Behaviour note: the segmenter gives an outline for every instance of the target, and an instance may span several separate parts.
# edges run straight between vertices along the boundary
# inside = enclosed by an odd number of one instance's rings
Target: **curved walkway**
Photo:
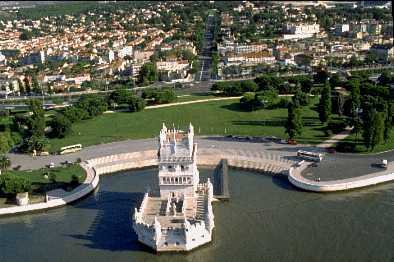
[[[0,208],[0,215],[8,215],[47,209],[63,206],[79,199],[87,195],[93,191],[98,185],[99,181],[99,177],[94,170],[90,165],[85,163],[80,163],[86,172],[86,178],[84,182],[73,190],[69,192],[67,192],[62,189],[58,189],[50,191],[47,194],[46,201],[41,203],[30,204],[23,206],[15,206],[4,208]]]
[[[302,172],[310,163],[307,162],[298,167],[292,167],[289,169],[288,178],[289,182],[295,186],[304,190],[316,192],[330,192],[347,190],[360,188],[378,184],[387,182],[394,181],[394,162],[389,163],[388,167],[382,171],[360,176],[355,177],[336,180],[322,181],[316,181],[306,178],[302,176]]]

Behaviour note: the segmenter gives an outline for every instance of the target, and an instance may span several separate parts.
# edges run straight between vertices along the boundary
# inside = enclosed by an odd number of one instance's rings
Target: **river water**
[[[132,230],[130,222],[130,209],[141,201],[143,191],[155,181],[156,169],[130,171],[101,177],[99,187],[94,194],[70,206],[38,213],[10,217],[0,218],[0,261],[136,261],[377,261],[394,261],[394,182],[357,191],[343,193],[321,194],[299,191],[289,184],[285,177],[276,177],[231,169],[229,174],[231,198],[229,202],[214,203],[215,225],[214,240],[209,244],[189,253],[179,254],[155,254],[137,242],[135,234]],[[208,175],[211,170],[201,170],[202,177]]]

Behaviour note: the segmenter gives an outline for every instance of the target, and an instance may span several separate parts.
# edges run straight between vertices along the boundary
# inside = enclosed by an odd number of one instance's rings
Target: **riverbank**
[[[307,191],[318,192],[333,192],[349,190],[355,189],[362,188],[383,183],[388,182],[394,181],[394,162],[389,163],[388,167],[386,169],[382,169],[381,171],[359,176],[344,179],[324,181],[320,181],[320,179],[313,180],[309,179],[302,175],[302,172],[311,164],[306,162],[300,166],[290,167],[288,175],[288,179],[290,183],[299,188]]]

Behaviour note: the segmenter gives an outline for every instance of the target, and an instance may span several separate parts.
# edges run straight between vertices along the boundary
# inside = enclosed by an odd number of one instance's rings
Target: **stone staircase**
[[[196,220],[203,220],[205,219],[206,207],[206,196],[201,194],[197,198],[196,218]]]

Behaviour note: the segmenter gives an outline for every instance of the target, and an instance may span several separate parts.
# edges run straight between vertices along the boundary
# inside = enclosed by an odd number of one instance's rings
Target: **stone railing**
[[[228,159],[228,166],[259,171],[263,172],[282,173],[288,170],[294,162],[282,158],[276,154],[253,151],[231,150],[205,149],[198,150],[197,165],[204,166],[215,166],[219,163],[221,159]],[[148,150],[146,151],[136,152],[113,155],[93,159],[86,161],[95,169],[97,174],[101,175],[102,174],[112,173],[124,170],[156,166],[158,165],[157,150]]]
[[[304,190],[316,192],[328,192],[341,191],[365,187],[391,181],[394,181],[394,162],[390,163],[387,169],[382,171],[366,175],[343,179],[338,180],[324,181],[316,181],[308,179],[302,176],[302,172],[308,165],[307,161],[298,167],[292,167],[289,169],[288,178],[289,182],[295,186]]]

